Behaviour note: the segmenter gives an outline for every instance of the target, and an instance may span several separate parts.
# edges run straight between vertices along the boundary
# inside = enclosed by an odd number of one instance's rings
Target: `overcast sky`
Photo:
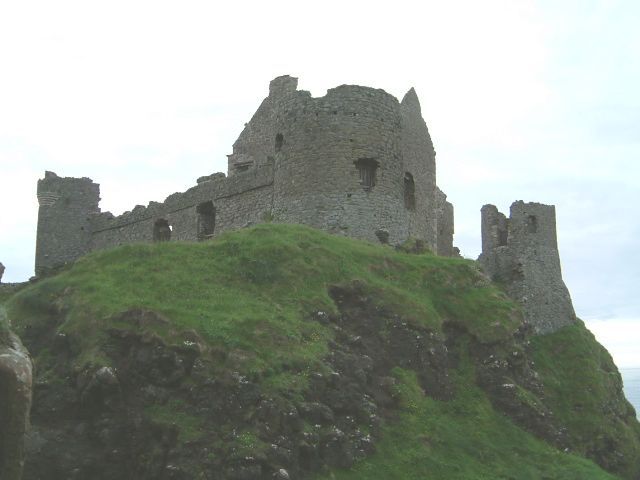
[[[102,208],[116,214],[191,187],[198,176],[226,170],[226,157],[234,141],[268,91],[269,80],[286,73],[300,78],[299,87],[319,96],[339,84],[358,84],[381,88],[400,98],[412,86],[416,88],[437,152],[438,182],[456,208],[456,242],[465,256],[476,258],[480,251],[480,207],[493,202],[504,213],[515,199],[555,204],[564,276],[578,313],[612,352],[619,366],[640,366],[640,299],[637,291],[640,275],[640,217],[638,213],[640,177],[640,2],[634,1],[374,1],[157,1],[0,1],[0,259],[7,268],[3,281],[22,281],[32,275],[37,212],[36,181],[49,169],[62,176],[88,176],[101,184]]]

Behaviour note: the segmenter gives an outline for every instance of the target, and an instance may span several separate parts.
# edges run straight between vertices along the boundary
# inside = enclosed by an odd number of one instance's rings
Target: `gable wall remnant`
[[[436,206],[437,204],[436,215],[437,241],[437,246],[436,253],[441,256],[454,256],[453,242],[454,228],[454,208],[452,204],[447,201],[447,196],[438,188],[436,188]]]
[[[438,251],[437,227],[438,217],[438,203],[436,181],[436,174],[435,151],[425,122],[422,117],[420,103],[415,91],[412,87],[407,93],[400,104],[401,118],[401,147],[404,173],[412,176],[414,184],[421,187],[415,189],[416,204],[422,207],[408,212],[409,229],[413,232],[420,232],[420,237],[427,239],[429,246],[434,252]],[[428,209],[423,206],[430,206]]]

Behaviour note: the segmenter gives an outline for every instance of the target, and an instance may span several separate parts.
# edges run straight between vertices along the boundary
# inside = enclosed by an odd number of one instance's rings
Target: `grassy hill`
[[[398,251],[291,225],[259,225],[200,244],[176,243],[130,245],[88,255],[63,272],[27,287],[4,301],[12,325],[34,357],[37,371],[33,412],[33,432],[25,478],[204,478],[247,479],[275,478],[354,479],[587,479],[636,478],[640,473],[640,426],[622,394],[620,377],[610,357],[581,323],[543,337],[532,337],[517,307],[479,273],[476,262]]]

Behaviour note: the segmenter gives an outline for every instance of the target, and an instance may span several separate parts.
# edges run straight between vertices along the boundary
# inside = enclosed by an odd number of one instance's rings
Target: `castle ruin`
[[[493,205],[484,205],[481,210],[482,252],[478,260],[489,277],[504,288],[508,295],[522,306],[525,317],[537,333],[549,333],[577,321],[569,293],[562,278],[559,254],[557,244],[555,207],[538,203],[526,203],[522,201],[515,201],[511,206],[509,219]]]
[[[270,219],[277,222],[305,224],[331,232],[371,241],[398,244],[411,237],[423,240],[432,250],[444,255],[452,254],[453,208],[436,185],[435,153],[416,93],[412,88],[401,102],[384,90],[346,85],[329,90],[324,97],[313,98],[309,92],[297,90],[297,78],[282,75],[271,82],[268,94],[233,146],[233,153],[228,156],[228,176],[218,173],[198,179],[197,185],[185,192],[172,194],[161,203],[153,202],[116,217],[99,209],[99,185],[86,178],[61,178],[49,171],[38,183],[39,218],[36,257],[36,274],[41,274],[93,250],[127,243],[166,240],[204,240],[228,230]]]
[[[91,251],[136,242],[171,241],[202,241],[216,236],[225,231],[264,221],[305,224],[333,233],[397,246],[410,238],[420,240],[438,255],[453,256],[454,217],[452,205],[436,184],[435,151],[414,89],[410,89],[401,101],[380,89],[351,85],[343,85],[329,90],[325,96],[314,99],[308,91],[297,90],[297,78],[282,76],[271,81],[268,94],[234,144],[232,154],[228,155],[228,171],[198,178],[196,185],[185,192],[171,194],[162,202],[151,202],[118,216],[100,210],[99,185],[88,178],[63,178],[50,171],[37,184],[39,208],[35,267],[36,275],[42,275]],[[544,283],[538,282],[547,267],[563,286],[555,242],[555,219],[552,206],[531,206],[536,212],[538,233],[529,237],[522,234],[532,227],[522,224],[519,211],[510,222],[488,207],[483,208],[483,253],[480,260],[491,277],[511,285],[506,290],[522,303],[531,322],[540,322],[540,331],[548,331],[549,313],[532,313],[532,298],[555,303],[564,296],[543,295]],[[526,297],[530,286],[538,288],[534,297]]]

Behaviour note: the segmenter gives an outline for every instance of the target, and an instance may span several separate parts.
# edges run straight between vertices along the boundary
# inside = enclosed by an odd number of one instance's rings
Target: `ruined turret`
[[[74,260],[90,251],[91,245],[91,231],[89,223],[90,214],[99,212],[99,185],[93,182],[88,178],[77,178],[59,177],[53,172],[47,171],[44,178],[38,181],[37,196],[39,205],[35,268],[36,275],[40,275],[52,269]]]
[[[562,278],[556,233],[555,206],[536,203],[526,203],[522,201],[516,201],[511,206],[509,219],[493,205],[482,206],[482,253],[478,259],[488,276],[494,281],[502,285],[509,296],[521,304],[526,319],[539,334],[550,333],[575,322],[576,317],[569,293]]]

